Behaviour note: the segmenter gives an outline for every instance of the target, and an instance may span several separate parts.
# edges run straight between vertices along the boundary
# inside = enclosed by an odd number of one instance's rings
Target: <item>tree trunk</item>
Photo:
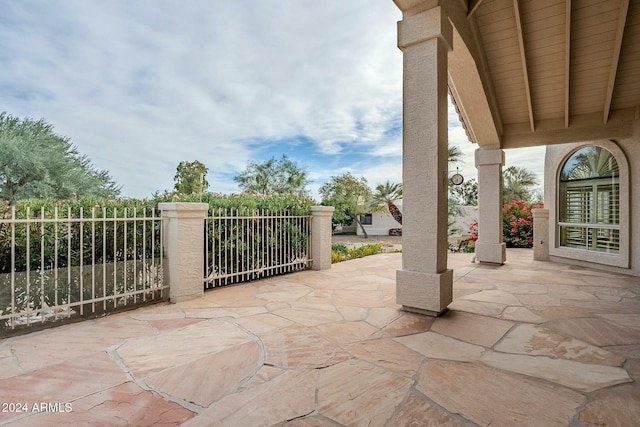
[[[354,216],[353,219],[360,227],[363,233],[364,237],[364,238],[368,238],[368,235],[364,227],[360,221],[359,222],[358,216]]]
[[[387,202],[388,208],[388,209],[393,218],[401,225],[402,225],[402,213],[394,203],[390,201]]]

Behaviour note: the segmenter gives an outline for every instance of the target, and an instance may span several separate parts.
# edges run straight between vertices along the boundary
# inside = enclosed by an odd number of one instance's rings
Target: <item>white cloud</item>
[[[340,155],[348,143],[374,147],[401,112],[401,54],[395,46],[395,24],[400,14],[391,1],[292,1],[284,2],[188,0],[184,2],[67,0],[53,5],[27,0],[10,4],[0,31],[1,94],[8,112],[17,116],[45,117],[59,133],[67,136],[100,168],[109,169],[127,195],[140,196],[172,186],[175,167],[181,160],[202,160],[211,171],[238,172],[254,157],[257,140],[284,140],[304,135],[322,153]],[[234,188],[221,173],[210,181],[217,187]]]
[[[230,178],[252,160],[295,152],[296,160],[308,166],[314,192],[326,180],[345,171],[366,177],[372,186],[387,180],[401,181],[402,53],[396,48],[396,23],[402,16],[391,0],[295,0],[272,2],[253,0],[187,0],[183,1],[139,0],[68,0],[52,3],[35,0],[22,0],[4,4],[0,38],[0,97],[3,109],[14,115],[46,119],[58,133],[65,135],[100,169],[108,169],[128,196],[142,197],[173,186],[174,169],[181,160],[200,160],[208,166],[212,191],[236,192],[236,185]],[[472,156],[476,146],[469,143],[454,114],[449,139],[462,150],[466,162],[460,165],[466,175],[476,175]],[[292,145],[295,138],[303,138],[308,150]]]

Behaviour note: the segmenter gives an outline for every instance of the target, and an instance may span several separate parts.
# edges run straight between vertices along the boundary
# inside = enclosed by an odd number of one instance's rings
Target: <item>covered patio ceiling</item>
[[[483,146],[513,148],[600,139],[631,137],[633,121],[640,119],[640,2],[625,0],[454,0],[447,1],[394,0],[406,16],[440,5],[453,23],[454,45],[449,54],[449,87],[471,141]]]

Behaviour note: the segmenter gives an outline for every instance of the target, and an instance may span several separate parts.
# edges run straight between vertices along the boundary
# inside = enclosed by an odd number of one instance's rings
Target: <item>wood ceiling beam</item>
[[[612,56],[606,95],[603,111],[603,121],[605,124],[608,122],[609,118],[617,71],[622,44],[626,21],[629,4],[629,0],[621,0],[615,42],[614,47],[614,51]]]
[[[461,7],[458,1],[443,1],[442,5],[454,27],[454,50],[449,52],[448,60],[449,82],[461,112],[464,117],[468,132],[476,141],[480,145],[499,145],[502,131],[502,123],[492,80],[474,15],[468,16],[466,8]]]
[[[521,55],[520,55],[523,73],[524,82],[529,115],[529,119],[532,133],[535,129],[535,126],[530,88],[527,65],[522,25],[518,0],[513,0],[514,9],[520,50]]]
[[[467,15],[470,16],[473,14],[484,0],[469,0],[468,11]]]
[[[504,125],[504,132],[502,136],[502,144],[501,148],[506,149],[538,146],[604,139],[628,138],[633,136],[634,124],[633,120],[636,113],[635,108],[613,110],[608,124],[602,124],[600,120],[602,116],[600,112],[572,116],[570,128],[565,128],[563,118],[540,120],[536,123],[536,130],[531,133],[529,122],[524,122]]]
[[[565,128],[569,128],[570,112],[570,73],[571,51],[571,17],[572,5],[571,0],[566,0],[565,21],[565,73],[564,77],[565,81],[565,94],[564,117]]]

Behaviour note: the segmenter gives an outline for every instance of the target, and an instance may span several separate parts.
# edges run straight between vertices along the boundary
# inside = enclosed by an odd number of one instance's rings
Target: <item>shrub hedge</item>
[[[349,248],[343,244],[337,243],[332,244],[332,263],[335,263],[351,259],[360,258],[371,255],[382,253],[382,248],[380,244],[368,244],[353,248]]]
[[[0,276],[5,275],[0,284],[5,282],[14,265],[14,272],[32,271],[31,292],[40,286],[37,279],[55,268],[63,268],[94,264],[110,264],[143,259],[152,260],[160,257],[160,221],[124,221],[124,218],[160,217],[158,202],[202,202],[208,204],[210,213],[237,217],[247,217],[258,214],[272,215],[282,213],[298,216],[309,215],[313,200],[307,197],[288,195],[255,196],[243,194],[224,195],[215,193],[196,195],[186,195],[166,192],[147,199],[106,199],[94,197],[84,197],[67,200],[48,199],[19,201],[13,206],[6,202],[0,202]],[[214,273],[225,274],[238,267],[275,273],[264,260],[272,264],[291,261],[284,252],[278,251],[287,237],[293,249],[306,248],[308,238],[305,230],[295,227],[295,223],[282,218],[259,225],[254,221],[218,221],[215,227],[209,221],[206,227],[207,239],[217,247],[209,256],[209,265],[215,266],[216,271],[204,271],[203,276]],[[16,306],[16,312],[30,304],[35,309],[40,308],[43,300],[48,304],[59,302],[66,303],[91,299],[91,295],[62,295],[58,293],[77,285],[65,283],[65,277],[57,279],[60,289],[45,289],[45,296],[26,293],[27,284],[16,286],[16,296],[25,296]],[[10,290],[2,284],[0,291],[0,312],[5,311],[10,304]],[[11,215],[20,220],[57,218],[63,221],[44,223],[37,221],[10,224]],[[112,288],[130,286],[126,282],[136,278],[117,278]],[[64,221],[81,217],[96,219],[88,222]],[[258,252],[261,243],[265,243],[267,255]],[[56,301],[51,301],[54,290],[56,294]],[[44,287],[51,287],[47,280]],[[102,222],[103,218],[112,220]],[[12,249],[12,238],[15,243]]]
[[[542,203],[529,203],[519,200],[514,200],[503,205],[502,211],[503,219],[503,240],[508,248],[529,248],[533,246],[533,216],[532,209],[544,207]],[[468,232],[470,236],[468,241],[475,243],[478,238],[478,221],[474,221],[470,226]]]
[[[159,256],[159,224],[148,223],[149,227],[155,227],[153,245],[150,235],[143,239],[143,228],[140,223],[134,228],[130,222],[125,229],[123,220],[115,227],[109,223],[104,227],[102,221],[94,221],[95,226],[73,222],[48,223],[43,226],[37,222],[29,224],[16,224],[14,232],[15,244],[15,271],[27,271],[27,239],[30,247],[29,269],[40,270],[42,263],[40,255],[44,253],[44,269],[84,264],[123,261],[142,258],[144,248],[146,257]],[[146,215],[159,217],[158,202],[201,202],[209,204],[209,210],[215,214],[225,213],[236,216],[250,216],[257,212],[272,213],[286,212],[292,215],[308,215],[313,202],[311,198],[292,195],[255,196],[242,194],[225,195],[213,193],[199,195],[184,195],[173,193],[155,194],[151,199],[107,199],[88,197],[66,200],[49,199],[20,201],[14,205],[16,219],[55,218],[63,219],[72,218],[140,218]],[[11,269],[11,243],[12,231],[10,223],[1,221],[11,219],[12,206],[5,202],[0,205],[0,273],[8,273]],[[56,235],[58,259],[56,264],[55,255]],[[83,249],[82,260],[79,249],[81,240]],[[95,246],[95,254],[91,250],[90,245]],[[157,253],[151,254],[152,246]]]

